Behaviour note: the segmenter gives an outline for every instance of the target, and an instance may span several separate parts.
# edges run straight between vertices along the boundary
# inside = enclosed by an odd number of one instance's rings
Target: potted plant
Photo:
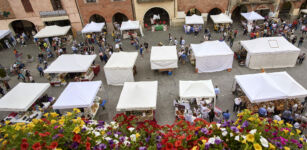
[[[30,63],[34,61],[34,59],[29,53],[27,56],[27,62]]]

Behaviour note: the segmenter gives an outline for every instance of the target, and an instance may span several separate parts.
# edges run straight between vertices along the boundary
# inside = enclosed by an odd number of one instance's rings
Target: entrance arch
[[[195,8],[191,8],[186,14],[186,16],[193,16],[191,15],[195,14],[199,16],[201,16],[201,12],[197,9]]]
[[[214,8],[210,10],[207,17],[207,23],[212,23],[212,18],[211,20],[210,15],[217,15],[223,12],[222,11],[222,10],[218,8]]]
[[[105,22],[105,18],[100,15],[96,14],[95,14],[91,16],[89,20],[89,23],[93,21],[97,23],[100,23]]]
[[[245,13],[249,11],[248,10],[246,6],[245,5],[242,5],[238,6],[234,9],[232,13],[231,18],[234,22],[239,22],[241,18],[241,13]]]
[[[170,21],[170,18],[168,12],[164,9],[159,7],[155,7],[150,9],[145,13],[143,20],[144,22],[144,26],[145,24],[150,25],[152,25],[151,21],[151,17],[152,19],[154,15],[156,15],[160,16],[160,19],[156,19],[155,22],[161,23],[169,25]]]
[[[16,20],[14,21],[9,24],[9,28],[14,29],[12,30],[16,33],[14,34],[20,34],[24,32],[26,33],[24,34],[31,35],[32,35],[32,31],[38,32],[37,31],[35,26],[32,22],[25,20]]]
[[[290,15],[292,7],[292,6],[291,2],[284,2],[281,7],[279,14],[279,17],[285,19],[287,19]]]
[[[117,13],[113,15],[112,19],[113,23],[116,22],[121,25],[122,22],[124,21],[128,21],[128,17],[125,15],[121,13]]]

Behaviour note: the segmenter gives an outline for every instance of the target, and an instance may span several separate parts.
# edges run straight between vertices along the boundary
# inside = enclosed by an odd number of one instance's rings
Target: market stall
[[[261,15],[254,11],[250,12],[244,13],[241,13],[241,17],[242,16],[245,18],[247,22],[246,27],[247,25],[248,32],[250,32],[252,28],[253,24],[253,22],[255,22],[259,20],[264,20],[265,18],[261,16]],[[243,25],[245,25],[244,23]]]
[[[297,101],[296,97],[297,98],[302,98],[307,96],[307,90],[296,81],[286,72],[275,72],[273,73],[260,73],[256,74],[238,75],[235,76],[235,82],[233,86],[233,90],[238,96],[242,96],[242,100],[247,99],[248,101],[247,107],[254,111],[258,111],[258,108],[266,106],[272,105],[274,100],[283,103],[277,103],[276,107],[280,107],[277,105],[281,105],[290,102],[287,100],[293,101]]]
[[[66,34],[70,31],[71,27],[72,26],[66,26],[62,27],[55,25],[51,25],[53,26],[47,26],[42,29],[35,35],[34,34],[34,38],[43,38],[56,37],[63,36],[68,35]]]
[[[277,68],[294,67],[296,63],[298,57],[300,53],[300,49],[298,48],[288,41],[283,37],[265,37],[263,38],[259,38],[252,40],[240,41],[241,46],[242,44],[243,50],[239,51],[237,55],[239,56],[241,52],[247,56],[243,56],[241,57],[246,59],[241,61],[246,63],[244,64],[248,67],[252,69],[271,68]]]
[[[209,72],[213,72],[220,71],[233,68],[232,67],[234,54],[233,52],[227,44],[223,41],[208,41],[198,44],[191,44],[191,46],[192,52],[190,61],[193,65],[196,61],[195,67],[196,65],[196,70],[198,73]]]
[[[307,14],[307,9],[301,9],[301,11],[300,9],[301,13]]]
[[[136,68],[135,64],[138,54],[137,52],[115,52],[117,53],[113,53],[107,63],[104,67],[105,76],[107,81],[107,84],[110,85],[123,85],[125,81],[126,82],[134,82],[134,76],[136,73]]]
[[[126,39],[130,37],[130,36],[137,37],[137,32],[135,31],[139,30],[139,31],[142,37],[143,36],[144,36],[142,29],[142,28],[139,23],[139,21],[133,21],[129,20],[127,21],[123,21],[120,28],[121,32],[122,35],[124,39]]]
[[[191,16],[186,16],[185,18],[185,22],[184,29],[185,33],[190,33],[195,31],[195,27],[196,29],[197,27],[199,32],[202,28],[204,24],[204,20],[202,16],[199,16],[194,14]]]
[[[55,98],[44,95],[46,91],[50,86],[50,84],[46,83],[20,83],[17,85],[5,95],[0,99],[0,111],[4,111],[13,112],[3,120],[8,121],[9,121],[13,123],[22,122],[27,123],[32,121],[30,120],[37,118],[41,118],[41,117],[45,110],[49,108],[52,104],[54,102]]]
[[[176,46],[153,46],[151,50],[150,63],[151,61],[151,68],[152,70],[167,71],[172,72],[172,71],[174,68],[178,68],[178,58],[177,53]]]
[[[10,42],[9,42],[10,40],[9,39],[12,35],[11,36],[12,32],[9,30],[0,30],[0,48],[10,48],[11,46]]]
[[[230,25],[228,24],[232,24],[233,22],[233,20],[227,15],[223,13],[216,15],[210,15],[210,17],[213,21],[214,25],[214,30],[217,31],[218,31],[219,27],[224,26],[226,28]]]
[[[74,108],[78,108],[82,110],[82,115],[89,119],[93,119],[95,116],[99,108],[99,103],[101,103],[101,98],[96,96],[103,82],[99,81],[90,81],[88,82],[70,82],[63,92],[61,94],[58,99],[54,104],[53,109],[57,110],[66,111],[64,110],[70,111]]]
[[[54,86],[58,86],[65,85],[67,84],[66,80],[71,79],[75,80],[76,81],[91,81],[94,77],[94,76],[98,74],[100,70],[100,66],[98,65],[94,65],[92,64],[96,57],[96,55],[89,55],[69,54],[64,54],[60,56],[45,69],[44,72],[50,75],[46,77],[50,80],[50,84]]]
[[[88,24],[86,24],[86,26],[82,29],[81,33],[82,31],[82,34],[93,33],[102,32],[103,28],[105,27],[105,23],[100,23],[92,22]]]
[[[156,81],[145,81],[141,82],[125,82],[116,108],[117,111],[124,111],[126,115],[133,115],[137,117],[139,122],[140,121],[149,120],[153,120],[155,116],[154,117],[156,107],[157,99],[158,86],[158,82]]]

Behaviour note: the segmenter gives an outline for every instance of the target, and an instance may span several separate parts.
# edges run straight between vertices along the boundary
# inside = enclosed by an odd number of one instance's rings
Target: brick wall
[[[15,18],[15,15],[12,9],[9,4],[8,0],[0,0],[0,11],[4,12],[2,11],[10,12],[9,16],[6,18],[1,15],[0,18],[1,19],[8,19]]]
[[[197,9],[202,13],[207,13],[214,8],[218,8],[222,10],[222,12],[225,12],[227,10],[228,4],[228,0],[178,0],[178,11],[184,11],[186,14],[191,8],[195,8]]]

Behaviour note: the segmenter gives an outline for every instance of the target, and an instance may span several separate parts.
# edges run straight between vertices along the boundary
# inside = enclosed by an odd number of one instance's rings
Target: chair
[[[104,110],[105,109],[105,105],[107,101],[107,100],[104,99],[100,105],[103,109]]]

